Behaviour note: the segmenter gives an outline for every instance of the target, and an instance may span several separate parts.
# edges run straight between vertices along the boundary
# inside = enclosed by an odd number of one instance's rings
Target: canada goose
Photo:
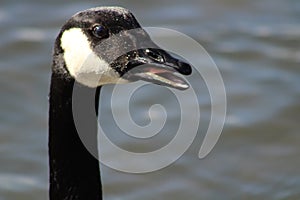
[[[189,87],[185,80],[174,74],[176,72],[185,75],[191,74],[191,66],[184,62],[174,57],[154,44],[147,33],[143,30],[131,12],[126,9],[118,7],[98,7],[79,12],[70,18],[63,26],[55,42],[50,90],[49,127],[49,154],[50,176],[50,200],[101,200],[102,196],[99,162],[95,157],[90,154],[80,139],[75,126],[72,111],[72,99],[73,85],[78,83],[86,94],[94,94],[96,87],[95,108],[98,115],[98,100],[101,86],[107,84],[114,84],[120,80],[124,83],[133,81],[142,80],[183,90]],[[97,119],[88,127],[85,134],[93,148],[97,150]],[[108,39],[122,32],[127,33],[121,38]],[[134,34],[126,31],[133,29],[141,29]],[[137,68],[145,63],[150,65],[140,69]],[[140,46],[147,46],[156,47],[140,49]],[[126,52],[118,57],[114,57],[120,52]],[[127,53],[128,46],[134,49]],[[110,43],[105,43],[106,39]]]

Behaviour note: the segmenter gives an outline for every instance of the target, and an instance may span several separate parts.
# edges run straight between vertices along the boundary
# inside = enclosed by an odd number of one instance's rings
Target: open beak
[[[142,80],[156,84],[170,87],[182,90],[188,89],[189,85],[184,78],[178,74],[187,75],[191,75],[192,71],[191,65],[187,63],[172,56],[164,50],[158,49],[148,48],[146,49],[141,49],[133,52],[130,54],[135,56],[129,56],[126,67],[129,70],[121,77],[130,81],[135,81]]]

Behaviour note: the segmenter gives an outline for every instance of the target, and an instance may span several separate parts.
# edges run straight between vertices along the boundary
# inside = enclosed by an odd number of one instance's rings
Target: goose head
[[[99,7],[79,12],[73,16],[66,22],[57,38],[56,42],[54,55],[56,64],[55,70],[68,75],[73,78],[78,82],[89,87],[95,87],[107,84],[126,83],[141,80],[182,90],[186,89],[190,86],[180,75],[190,75],[192,70],[189,64],[175,57],[155,44],[147,33],[139,24],[131,12],[126,9],[118,7]]]

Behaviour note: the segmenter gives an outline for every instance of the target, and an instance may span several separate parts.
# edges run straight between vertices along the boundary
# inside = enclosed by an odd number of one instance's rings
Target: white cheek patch
[[[89,42],[85,34],[78,28],[73,28],[64,32],[61,38],[61,46],[64,51],[64,57],[66,64],[66,66],[71,75],[79,82],[87,86],[92,87],[96,87],[100,85],[111,83],[117,83],[119,79],[119,75],[111,68],[107,62],[96,55],[92,50]]]

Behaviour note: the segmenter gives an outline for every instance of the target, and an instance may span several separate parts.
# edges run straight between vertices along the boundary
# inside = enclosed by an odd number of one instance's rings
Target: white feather
[[[75,79],[77,81],[87,86],[92,87],[96,87],[100,85],[111,83],[117,83],[120,77],[110,66],[107,62],[94,53],[91,47],[87,37],[80,28],[73,28],[68,30],[67,30],[62,34],[61,41],[61,46],[64,51],[64,57],[68,71]]]

